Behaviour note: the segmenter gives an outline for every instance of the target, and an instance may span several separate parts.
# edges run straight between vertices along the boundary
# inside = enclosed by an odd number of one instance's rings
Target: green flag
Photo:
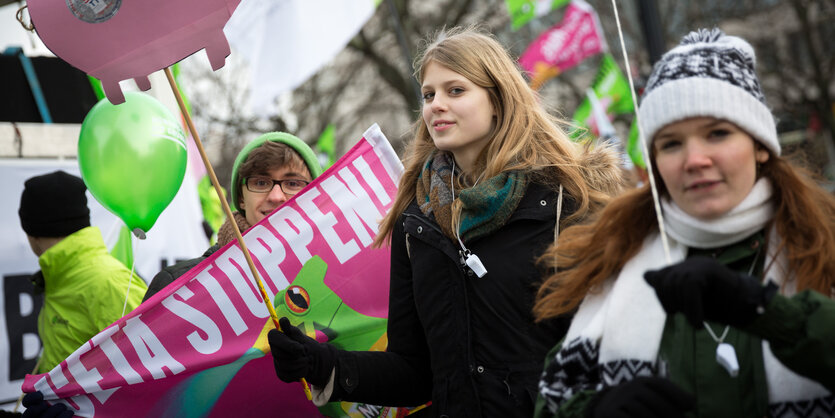
[[[336,161],[335,150],[335,128],[333,124],[328,124],[327,126],[321,134],[314,148],[322,168],[326,170],[329,167]]]
[[[590,88],[591,92],[597,97],[600,107],[605,108],[605,115],[630,114],[635,113],[628,82],[612,56],[606,52],[602,58],[599,69]],[[573,118],[576,124],[585,129],[578,129],[571,133],[573,139],[578,140],[588,134],[595,134],[599,132],[601,123],[599,114],[596,119],[594,109],[588,94],[576,110]],[[636,125],[633,118],[633,122],[628,139],[624,145],[624,150],[634,165],[645,168]]]
[[[127,268],[131,268],[133,264],[133,254],[131,236],[132,235],[129,229],[125,224],[120,229],[118,238],[116,242],[110,250],[110,254],[115,258],[122,262]]]
[[[181,70],[179,66],[179,62],[171,65],[172,75],[174,78],[176,84],[181,93],[180,95],[183,100],[186,109],[189,114],[193,114],[191,106],[188,97],[185,93],[180,81],[180,76]],[[187,128],[185,133],[188,133]]]
[[[628,82],[620,70],[614,59],[610,54],[606,53],[603,57],[597,74],[592,84],[591,88],[599,99],[601,104],[609,115],[622,114],[628,114],[634,112],[634,108],[631,96]],[[592,126],[591,120],[593,117],[592,107],[590,102],[587,97],[578,107],[574,114],[573,119],[580,124],[587,127]]]
[[[204,219],[212,231],[212,235],[209,239],[211,244],[215,244],[217,237],[217,232],[226,219],[222,208],[222,204],[214,188],[208,175],[204,175],[197,185],[198,196],[200,201]],[[224,197],[226,197],[225,189],[221,187]]]
[[[505,0],[511,19],[511,27],[513,31],[517,30],[533,19],[544,15],[551,11],[568,4],[571,0]]]
[[[97,100],[102,100],[105,96],[101,82],[101,81],[89,75],[87,76]]]
[[[626,144],[626,151],[630,158],[636,166],[646,169],[646,165],[643,158],[643,153],[638,132],[637,118],[633,118],[631,126],[628,140]]]

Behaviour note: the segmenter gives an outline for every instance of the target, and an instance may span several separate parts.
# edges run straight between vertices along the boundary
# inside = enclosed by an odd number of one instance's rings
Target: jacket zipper
[[[472,351],[472,341],[470,317],[469,296],[467,290],[467,267],[462,258],[459,257],[458,264],[462,289],[464,299],[463,303],[465,307],[466,334],[467,346],[467,368],[470,372],[468,378],[478,405],[478,415],[481,416],[480,403],[480,396],[478,392],[478,388],[473,375],[473,368],[475,361]],[[445,236],[438,226],[430,222],[427,222],[418,215],[403,212],[403,216],[416,218],[422,224],[438,232],[442,237]],[[410,235],[406,232],[407,254],[409,253],[409,248],[408,239]]]

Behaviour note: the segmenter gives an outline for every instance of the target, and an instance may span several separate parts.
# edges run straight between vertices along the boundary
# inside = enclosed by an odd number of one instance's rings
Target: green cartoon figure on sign
[[[324,282],[328,266],[320,257],[314,256],[308,260],[290,285],[275,296],[274,301],[276,311],[279,317],[287,317],[293,325],[304,331],[307,335],[320,341],[326,341],[341,349],[350,350],[381,351],[387,347],[386,329],[387,319],[367,316],[359,313],[349,306],[332,290]],[[409,411],[403,409],[342,402],[329,404],[318,409],[326,416],[377,417],[394,417],[407,415]]]

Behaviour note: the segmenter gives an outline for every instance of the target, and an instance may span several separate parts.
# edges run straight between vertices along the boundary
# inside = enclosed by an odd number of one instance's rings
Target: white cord
[[[727,324],[721,337],[717,338],[716,336],[707,322],[703,320],[703,323],[709,333],[716,343],[720,344],[723,342],[729,330],[729,326]],[[752,263],[747,274],[751,276],[759,258],[759,257],[762,246],[758,247],[756,252]]]
[[[719,344],[722,344],[727,335],[729,331],[729,326],[726,325],[721,337],[717,337],[711,328],[706,321],[703,321],[704,325],[705,325],[706,329],[715,342]]]
[[[459,234],[461,213],[459,214],[454,233],[462,249],[460,252],[461,260],[470,270],[470,272],[475,274],[479,278],[480,278],[487,274],[487,270],[476,254],[474,254],[464,246]],[[453,203],[455,199],[454,190],[455,162],[453,158],[452,172],[450,178],[450,187]],[[471,187],[475,187],[483,176],[485,172],[483,172]]]
[[[127,291],[126,294],[123,306],[123,310],[121,316],[124,317],[129,297],[134,272],[135,262],[134,240],[132,234],[128,234],[130,239],[131,259],[131,268]]]
[[[459,214],[454,233],[459,243],[462,248],[467,254],[471,252],[466,248],[461,239],[459,234],[460,226],[460,214]],[[454,184],[455,168],[455,161],[453,157],[452,169],[450,179],[450,185],[452,197],[452,201],[454,202],[455,198]],[[484,173],[482,173],[476,180],[472,187],[475,187],[482,177]]]
[[[672,262],[669,246],[659,199],[654,176],[652,168],[652,164],[647,143],[644,139],[643,135],[644,133],[638,113],[638,108],[637,97],[630,68],[617,7],[616,0],[612,0],[612,4],[614,12],[618,33],[623,55],[624,65],[628,78],[633,104],[635,111],[635,116],[638,127],[639,140],[642,146],[642,150],[649,178],[658,225],[664,251],[668,263]]]

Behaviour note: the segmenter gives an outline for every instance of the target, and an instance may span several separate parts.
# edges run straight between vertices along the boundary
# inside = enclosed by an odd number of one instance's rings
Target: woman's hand
[[[336,364],[336,349],[328,344],[319,342],[309,337],[296,327],[290,324],[287,318],[283,317],[278,321],[283,332],[274,329],[269,331],[268,338],[277,376],[284,382],[294,382],[304,378],[310,383],[319,386],[325,386],[328,382]]]
[[[695,328],[702,328],[705,320],[726,324],[740,328],[749,324],[756,318],[759,308],[766,305],[777,291],[773,284],[763,287],[756,278],[735,272],[712,258],[698,256],[689,258],[677,264],[655,271],[647,271],[644,275],[645,279],[655,290],[658,298],[666,312],[670,314],[681,312]]]
[[[73,411],[68,409],[64,403],[54,403],[50,405],[45,401],[42,392],[37,391],[27,394],[23,397],[22,404],[26,409],[22,414],[24,418],[69,418],[74,416]]]
[[[684,417],[684,413],[692,409],[696,405],[694,396],[681,389],[669,380],[658,377],[647,377],[643,376],[606,389],[598,394],[588,406],[587,415],[592,418],[667,418]]]

